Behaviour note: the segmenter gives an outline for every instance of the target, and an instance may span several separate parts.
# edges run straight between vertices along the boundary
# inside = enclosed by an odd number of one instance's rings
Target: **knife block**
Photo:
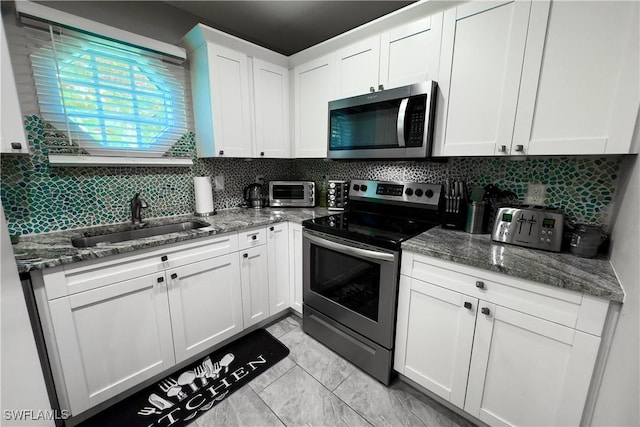
[[[467,203],[465,199],[461,199],[457,207],[449,210],[445,210],[442,214],[442,228],[449,229],[455,229],[462,230],[465,228],[467,216]]]

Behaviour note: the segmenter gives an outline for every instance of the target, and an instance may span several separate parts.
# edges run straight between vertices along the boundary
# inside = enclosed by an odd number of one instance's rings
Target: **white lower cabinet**
[[[233,253],[187,265],[166,271],[176,362],[181,362],[238,333],[243,330],[243,318],[242,293],[240,287],[240,271],[237,253]]]
[[[50,301],[49,308],[57,346],[53,347],[48,343],[49,352],[57,347],[71,412],[75,415],[126,390],[131,387],[175,365],[171,320],[164,277],[164,273],[147,275]]]
[[[290,262],[289,239],[289,223],[283,222],[268,227],[267,236],[268,265],[269,293],[269,314],[273,315],[288,309],[290,305]]]
[[[256,246],[239,252],[242,290],[242,295],[244,326],[249,327],[269,317],[269,287],[267,269],[267,249],[266,245]]]
[[[296,223],[290,223],[289,234],[290,262],[290,274],[291,280],[290,293],[290,303],[291,308],[300,314],[302,314],[303,306],[303,257],[302,234],[303,229],[301,225]]]
[[[403,253],[402,275],[400,281],[396,341],[395,370],[489,425],[580,425],[597,356],[609,301],[551,287],[415,254]]]

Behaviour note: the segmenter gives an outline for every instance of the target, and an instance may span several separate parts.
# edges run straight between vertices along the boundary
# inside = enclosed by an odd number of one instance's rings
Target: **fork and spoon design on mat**
[[[196,381],[198,378],[202,387],[206,386],[210,379],[214,380],[220,377],[220,373],[224,368],[224,373],[229,372],[229,366],[233,361],[235,357],[232,353],[227,353],[218,361],[213,363],[208,355],[200,365],[196,366],[193,370],[188,370],[180,374],[176,379],[168,377],[158,383],[158,385],[167,398],[177,398],[179,402],[185,399],[187,395],[183,390],[183,386],[188,386],[192,392],[196,392],[199,388]],[[154,406],[146,406],[137,413],[143,415],[161,414],[163,410],[173,407],[173,403],[153,392],[148,399],[149,403]],[[224,393],[209,404],[207,408],[203,406],[200,410],[208,410],[216,401],[221,400],[227,395]]]

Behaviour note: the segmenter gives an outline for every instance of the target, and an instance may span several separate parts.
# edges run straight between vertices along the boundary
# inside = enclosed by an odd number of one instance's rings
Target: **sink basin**
[[[192,221],[141,228],[86,237],[72,239],[71,243],[74,247],[79,248],[93,247],[102,243],[115,243],[142,238],[162,235],[172,233],[197,229],[209,226],[209,224]]]

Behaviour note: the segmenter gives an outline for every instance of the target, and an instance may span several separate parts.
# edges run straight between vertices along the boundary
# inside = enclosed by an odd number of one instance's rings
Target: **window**
[[[182,66],[166,61],[161,55],[123,43],[68,29],[51,25],[47,34],[40,30],[33,30],[35,44],[30,49],[30,57],[41,116],[67,138],[70,145],[76,146],[86,153],[99,156],[162,157],[187,131],[185,104],[185,72]]]

